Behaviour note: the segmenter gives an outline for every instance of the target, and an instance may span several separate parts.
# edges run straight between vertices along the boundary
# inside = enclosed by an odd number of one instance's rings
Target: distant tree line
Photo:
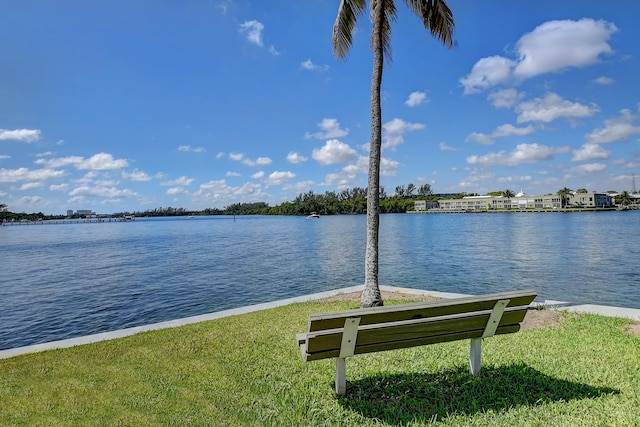
[[[295,199],[275,206],[271,206],[265,202],[235,203],[221,209],[215,208],[208,208],[201,211],[190,211],[183,208],[161,207],[142,211],[114,213],[114,216],[134,215],[138,217],[202,215],[307,215],[313,212],[323,215],[348,214],[366,214],[366,188],[355,187],[337,192],[333,191],[328,191],[322,194],[311,191],[298,194]],[[433,195],[430,184],[425,184],[418,187],[412,184],[405,186],[397,186],[393,195],[389,196],[382,186],[380,195],[381,213],[403,213],[409,210],[413,210],[413,200],[432,198],[437,200],[437,196]]]
[[[127,212],[119,212],[112,214],[113,218],[129,215],[134,215],[138,217],[195,216],[202,215],[307,215],[313,212],[323,215],[350,214],[366,214],[366,188],[356,187],[339,191],[326,191],[323,195],[312,191],[298,194],[294,200],[285,202],[279,205],[271,206],[265,202],[235,203],[221,209],[215,208],[207,208],[200,211],[188,210],[184,208],[160,207],[143,211]],[[418,187],[411,183],[406,186],[402,185],[395,187],[393,195],[388,195],[384,187],[380,187],[380,207],[381,213],[403,213],[414,210],[414,200],[432,200],[458,198],[477,195],[477,193],[454,193],[446,195],[433,193],[430,184],[424,184]],[[9,212],[6,204],[0,202],[0,221],[17,221],[25,219],[31,221],[66,218],[64,215],[46,215],[40,212],[30,214]],[[619,204],[628,204],[631,200],[630,193],[624,191],[618,194],[615,201]],[[516,197],[512,190],[507,190],[488,192],[489,196]],[[566,187],[556,193],[565,199],[573,190]],[[579,193],[587,193],[586,189],[582,188],[575,191]],[[606,193],[616,193],[612,190]]]

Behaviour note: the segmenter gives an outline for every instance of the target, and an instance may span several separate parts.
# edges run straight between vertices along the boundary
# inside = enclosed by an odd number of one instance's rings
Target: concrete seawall
[[[61,348],[66,348],[103,341],[121,338],[143,332],[181,326],[230,316],[237,315],[268,309],[296,303],[310,301],[329,297],[344,293],[361,292],[363,285],[296,297],[200,315],[152,324],[91,335],[10,349],[0,350],[0,359],[4,359],[27,354]],[[640,322],[640,309],[625,308],[587,304],[581,305],[575,305],[565,302],[548,300],[543,302],[533,302],[533,306],[550,308],[572,312],[596,314],[605,316],[627,318]],[[381,286],[380,290],[418,296],[430,296],[438,298],[453,298],[464,297],[469,295],[386,286]]]

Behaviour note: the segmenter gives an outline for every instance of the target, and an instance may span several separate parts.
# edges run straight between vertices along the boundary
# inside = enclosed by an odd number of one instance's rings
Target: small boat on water
[[[307,216],[308,219],[319,219],[320,217],[320,215],[315,212],[311,212],[310,215]]]

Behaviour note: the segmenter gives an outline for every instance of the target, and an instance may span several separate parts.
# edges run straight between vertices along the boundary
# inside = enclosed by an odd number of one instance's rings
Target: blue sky
[[[90,209],[98,213],[143,210],[170,206],[190,209],[221,208],[233,203],[263,201],[275,206],[311,189],[317,193],[366,186],[370,121],[369,95],[372,64],[369,17],[362,15],[349,58],[338,61],[332,54],[331,34],[339,0],[134,0],[94,1],[72,0],[17,0],[0,2],[0,201],[16,212],[66,213],[67,209]],[[430,183],[435,193],[464,192],[483,194],[506,189],[534,194],[555,193],[563,187],[593,191],[632,190],[634,173],[640,186],[640,29],[637,25],[640,2],[626,0],[448,1],[455,17],[457,46],[450,51],[437,43],[398,0],[399,17],[393,28],[393,58],[386,64],[383,83],[383,154],[381,183],[390,195],[398,185]]]

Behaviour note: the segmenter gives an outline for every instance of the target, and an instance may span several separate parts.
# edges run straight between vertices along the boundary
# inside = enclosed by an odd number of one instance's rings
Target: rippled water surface
[[[315,221],[300,217],[267,217],[259,216],[138,219],[134,222],[84,224],[0,226],[2,269],[0,276],[0,349],[4,349],[130,327],[359,284],[364,281],[365,215],[353,216],[327,216]],[[383,215],[381,219],[380,284],[474,294],[526,288],[536,289],[540,298],[640,308],[640,242],[640,211],[557,214],[483,214]]]

